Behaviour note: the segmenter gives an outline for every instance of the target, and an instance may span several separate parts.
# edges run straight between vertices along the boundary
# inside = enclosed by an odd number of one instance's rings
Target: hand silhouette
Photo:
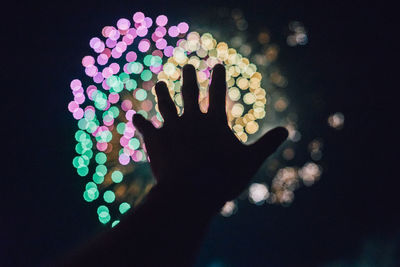
[[[131,212],[113,229],[100,235],[73,253],[58,265],[67,266],[131,266],[133,258],[136,266],[191,266],[194,262],[197,250],[210,220],[225,202],[234,198],[244,189],[265,158],[272,154],[287,137],[287,130],[281,127],[275,128],[267,133],[255,143],[248,146],[241,143],[234,135],[227,124],[225,109],[226,86],[224,66],[219,64],[214,67],[209,93],[209,106],[208,113],[204,114],[200,111],[198,101],[199,89],[197,85],[195,68],[187,64],[183,69],[183,85],[182,90],[184,105],[184,114],[179,117],[175,106],[169,94],[166,84],[162,81],[156,84],[159,109],[166,123],[158,130],[140,115],[133,116],[133,124],[142,133],[150,160],[151,167],[157,180],[157,185],[152,188],[145,201]]]
[[[197,83],[195,68],[191,65],[183,66],[183,80],[182,91],[184,106],[183,115],[179,117],[175,106],[169,94],[167,86],[164,82],[158,82],[155,87],[160,112],[164,119],[164,124],[159,130],[137,113],[133,119],[134,126],[142,133],[149,157],[152,170],[159,185],[166,185],[190,192],[189,195],[205,200],[216,209],[220,208],[225,202],[238,196],[246,187],[252,177],[265,159],[272,154],[287,137],[288,133],[284,127],[278,127],[268,132],[254,144],[244,145],[237,139],[227,124],[225,108],[226,90],[225,69],[223,65],[217,64],[213,70],[211,83],[209,89],[209,111],[205,114],[200,111],[198,100],[199,90]]]

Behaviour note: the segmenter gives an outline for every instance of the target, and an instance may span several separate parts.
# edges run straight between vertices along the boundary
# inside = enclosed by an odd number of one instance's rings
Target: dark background
[[[395,16],[384,11],[390,8],[359,1],[349,3],[284,1],[263,1],[223,2],[206,0],[201,2],[149,1],[103,1],[35,3],[14,2],[3,7],[1,37],[2,51],[1,76],[3,101],[2,106],[2,185],[0,196],[1,203],[0,266],[31,266],[61,254],[92,236],[102,228],[95,217],[95,208],[85,204],[81,194],[84,181],[76,174],[71,162],[74,155],[74,133],[76,125],[66,106],[71,98],[69,87],[70,80],[81,73],[80,62],[88,49],[87,41],[101,30],[100,26],[114,22],[121,17],[130,17],[136,10],[152,16],[163,13],[172,18],[190,20],[191,16],[207,12],[208,7],[241,8],[249,23],[249,28],[262,29],[265,25],[276,34],[272,37],[283,44],[285,36],[279,35],[291,20],[300,20],[309,31],[309,44],[303,47],[282,47],[279,60],[282,71],[291,83],[302,89],[291,94],[292,103],[311,109],[302,111],[306,117],[299,119],[299,126],[305,139],[321,135],[325,141],[323,162],[326,168],[320,181],[314,186],[296,191],[295,200],[289,208],[251,205],[245,201],[239,202],[239,213],[229,218],[217,217],[212,223],[198,260],[198,266],[367,266],[395,266],[398,261],[400,233],[398,199],[399,185],[397,115],[397,100],[392,93],[399,88],[392,81],[398,76],[396,65],[389,63],[392,56],[391,48],[395,46],[396,22]],[[335,131],[323,123],[330,114],[339,110],[345,114],[345,125],[342,131]]]

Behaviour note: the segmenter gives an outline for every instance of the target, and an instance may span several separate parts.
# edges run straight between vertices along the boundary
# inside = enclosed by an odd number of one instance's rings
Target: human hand
[[[139,114],[135,114],[133,121],[136,128],[142,133],[153,173],[158,183],[176,187],[184,190],[188,190],[196,197],[205,198],[217,208],[221,207],[225,202],[236,197],[244,190],[262,162],[276,150],[287,137],[288,133],[284,127],[278,127],[270,131],[253,144],[249,145],[242,144],[235,136],[228,125],[225,109],[226,92],[225,67],[219,63],[214,67],[209,90],[209,111],[205,114],[200,111],[198,100],[199,90],[197,83],[195,68],[191,65],[184,66],[182,91],[184,106],[183,115],[179,117],[175,106],[169,94],[167,86],[164,82],[158,82],[155,89],[157,94],[159,110],[164,119],[163,127],[157,129]]]

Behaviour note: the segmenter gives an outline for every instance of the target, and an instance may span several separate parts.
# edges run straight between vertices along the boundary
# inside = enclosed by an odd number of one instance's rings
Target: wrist
[[[186,216],[207,218],[209,219],[217,214],[223,206],[225,202],[220,200],[211,194],[208,194],[198,186],[189,182],[195,179],[185,179],[184,182],[166,179],[161,182],[157,183],[151,190],[146,198],[146,201],[154,202],[152,201],[162,202],[168,210],[176,209],[180,212],[183,211]]]

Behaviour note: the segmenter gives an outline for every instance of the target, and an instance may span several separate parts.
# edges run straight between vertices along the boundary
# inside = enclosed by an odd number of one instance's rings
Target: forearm
[[[72,256],[67,265],[75,266],[80,265],[93,266],[97,265],[108,266],[186,266],[191,265],[194,261],[196,253],[208,224],[210,220],[217,210],[208,204],[203,205],[202,201],[195,197],[194,193],[180,189],[175,189],[171,187],[157,185],[150,192],[143,204],[124,218],[116,227],[101,235]]]

